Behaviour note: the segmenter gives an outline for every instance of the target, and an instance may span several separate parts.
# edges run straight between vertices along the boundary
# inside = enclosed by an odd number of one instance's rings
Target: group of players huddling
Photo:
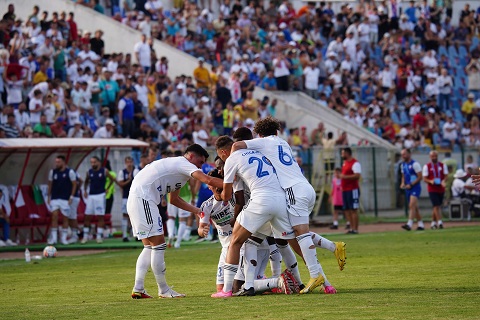
[[[127,203],[127,207],[134,235],[143,242],[144,247],[137,260],[135,282],[132,294],[133,299],[152,298],[144,289],[144,280],[149,267],[151,267],[158,285],[159,298],[185,297],[167,285],[165,278],[166,268],[164,258],[166,246],[162,222],[157,205],[170,192],[170,203],[178,208],[194,213],[199,219],[198,234],[205,237],[212,222],[217,229],[222,248],[217,271],[217,292],[212,294],[212,298],[253,295],[257,292],[266,291],[289,294],[295,293],[306,294],[321,286],[326,294],[336,294],[336,289],[330,284],[317,258],[316,247],[324,248],[334,253],[341,271],[346,262],[346,246],[344,242],[333,242],[309,231],[309,216],[314,206],[316,195],[314,190],[302,173],[287,142],[278,137],[279,122],[270,117],[257,122],[253,131],[260,137],[254,139],[249,128],[237,128],[232,140],[229,136],[219,137],[216,143],[217,158],[215,162],[217,168],[206,175],[200,169],[210,155],[200,146],[195,144],[186,149],[184,156],[161,159],[150,164],[138,173],[132,183]],[[198,208],[186,202],[179,197],[180,188],[192,177],[208,185],[214,194]],[[311,275],[307,285],[302,283],[294,250],[302,257]],[[272,277],[265,280],[264,272],[269,259],[271,263]],[[287,268],[281,273],[281,259]]]

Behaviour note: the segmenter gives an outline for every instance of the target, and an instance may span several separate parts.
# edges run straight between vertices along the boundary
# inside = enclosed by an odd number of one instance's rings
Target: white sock
[[[334,220],[333,223],[334,226],[338,226],[338,221],[336,220]]]
[[[224,268],[224,284],[223,291],[226,292],[232,291],[233,284],[234,278],[238,270],[238,265],[231,264],[225,263]]]
[[[278,245],[277,246],[282,256],[282,257],[287,269],[289,269],[293,274],[299,285],[303,283],[301,280],[296,257],[293,251],[290,247],[289,245],[284,245],[286,246],[276,244]]]
[[[245,277],[245,281],[244,288],[247,289],[253,287],[256,273],[256,269],[258,262],[258,257],[257,252],[259,244],[251,239],[247,239],[245,243],[244,264]]]
[[[78,230],[79,229],[75,228],[70,229],[72,230],[72,239],[78,240]]]
[[[435,221],[431,221],[431,227],[432,227],[436,226],[436,222]]]
[[[67,242],[68,230],[68,228],[64,228],[63,230],[62,228],[61,237],[61,242],[62,244]]]
[[[273,278],[272,278],[257,280],[254,281],[254,288],[255,292],[267,291],[272,289],[274,288],[278,288],[278,286],[279,278],[277,277]]]
[[[409,219],[407,223],[407,225],[411,228],[413,225],[413,220],[411,220]]]
[[[438,223],[438,225],[443,225],[443,224],[442,220],[439,220]]]
[[[180,221],[179,223],[177,239],[176,240],[176,245],[180,245],[182,240],[187,226],[185,221]]]
[[[126,217],[122,217],[121,227],[122,229],[122,236],[123,238],[127,238],[128,236],[127,230],[128,226],[128,218]]]
[[[328,280],[326,276],[320,263],[320,262],[316,261],[318,262],[319,273],[323,276],[325,282],[324,283],[325,286],[331,286],[331,284]]]
[[[155,277],[158,287],[159,293],[163,293],[168,292],[169,288],[166,282],[165,275],[166,269],[164,257],[166,246],[165,242],[163,244],[156,246],[151,247],[152,251],[151,252],[151,267]]]
[[[152,253],[151,246],[149,245],[145,245],[144,248],[138,257],[136,265],[135,283],[134,286],[133,290],[137,292],[140,292],[144,290],[144,282],[147,271],[151,264],[151,257]]]
[[[424,228],[424,224],[422,220],[418,221],[417,222],[418,227]]]
[[[315,246],[309,233],[297,236],[296,238],[300,247],[306,264],[308,269],[309,269],[310,277],[314,278],[318,277],[320,272],[319,268],[319,264],[317,259],[316,250]]]
[[[183,240],[185,241],[189,241],[191,236],[192,226],[187,226],[184,233]]]
[[[51,228],[51,242],[53,243],[57,243],[58,241],[58,228]]]
[[[278,248],[276,244],[273,244],[269,246],[270,250],[270,255],[269,255],[271,271],[272,273],[272,277],[275,278],[279,277],[281,273],[281,267],[282,257]]]
[[[329,250],[329,251],[334,252],[336,247],[335,248],[335,243],[313,232],[310,232],[311,237],[314,244],[317,247]]]
[[[88,240],[89,236],[89,227],[83,227],[83,238],[87,240]]]
[[[98,227],[97,228],[97,233],[96,238],[99,239],[103,238],[103,236],[104,228]]]
[[[166,225],[167,225],[167,229],[169,241],[171,239],[174,239],[175,231],[175,220],[173,219],[168,219]]]

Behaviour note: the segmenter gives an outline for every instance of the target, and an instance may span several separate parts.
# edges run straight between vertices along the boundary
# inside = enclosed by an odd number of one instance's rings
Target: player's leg
[[[182,238],[185,241],[190,241],[191,237],[192,228],[194,221],[194,214],[189,212],[189,215],[187,219],[186,228]]]
[[[68,219],[68,223],[72,232],[72,236],[69,241],[70,244],[78,242],[78,223],[77,219],[78,211],[78,206],[80,202],[80,198],[78,197],[74,197],[71,204],[70,205],[70,213]]]
[[[69,243],[67,240],[68,233],[68,229],[69,221],[68,219],[70,215],[70,206],[67,201],[66,205],[66,209],[65,207],[61,212],[63,216],[62,225],[61,238],[60,242],[65,245],[68,245]]]
[[[351,191],[343,191],[342,194],[343,202],[343,206],[345,218],[347,222],[347,223],[346,229],[350,230],[346,233],[350,233],[351,229],[351,210],[350,206],[351,204],[351,200],[352,194],[351,196]]]
[[[350,215],[351,213],[351,226],[352,232],[356,234],[358,233],[359,219],[358,213],[359,205],[359,199],[360,193],[358,189],[356,189],[352,191],[352,209]]]
[[[314,232],[310,231],[310,233],[313,242],[316,247],[326,249],[330,251],[334,254],[337,259],[338,264],[341,272],[343,270],[346,263],[346,246],[345,242],[333,242],[328,239],[321,236]]]
[[[406,189],[405,190],[405,196],[408,202],[408,220],[406,224],[401,226],[403,227],[402,228],[408,231],[410,231],[413,225],[414,214],[414,210],[412,202],[412,196],[410,190]]]
[[[329,229],[333,229],[332,230],[338,229],[338,220],[339,210],[338,206],[334,206],[333,209],[333,222]]]
[[[275,277],[264,279],[255,280],[254,284],[254,288],[256,292],[268,291],[275,292],[282,292],[286,294],[290,294],[299,293],[299,286],[293,274],[287,269],[282,273],[281,273],[279,277]]]
[[[180,214],[179,217],[179,222],[177,238],[174,247],[176,248],[180,248],[181,244],[181,242],[183,239],[184,233],[186,232],[187,224],[188,217],[185,217],[185,216],[181,214],[183,210],[179,209]]]
[[[233,295],[240,296],[252,296],[256,294],[253,288],[254,281],[256,277],[256,272],[258,264],[258,258],[257,251],[263,239],[257,237],[252,235],[250,238],[245,241],[244,248],[244,260],[243,258],[244,266],[244,270],[245,278],[244,289],[238,291]]]
[[[168,239],[168,247],[172,247],[174,239],[175,235],[175,221],[178,214],[179,208],[169,203],[168,202],[167,207],[168,219],[166,225],[167,225]]]
[[[95,208],[95,214],[97,217],[98,222],[97,227],[96,242],[98,243],[102,243],[103,241],[104,227],[105,225],[104,218],[106,211],[106,201],[105,194],[99,194],[101,195],[96,195],[94,196],[96,205]]]
[[[438,228],[443,229],[443,225],[441,208],[443,203],[444,197],[444,193],[438,193],[437,196],[438,196],[437,203],[437,209],[436,216]]]
[[[60,211],[60,207],[56,205],[58,201],[59,200],[53,200],[51,201],[52,207],[52,211],[51,224],[50,235],[48,240],[48,244],[51,245],[56,244],[58,241],[58,216]]]
[[[127,209],[127,199],[123,198],[122,201],[122,220],[121,224],[122,232],[122,238],[124,242],[128,242],[129,241],[128,228],[128,221],[129,221]]]
[[[82,244],[84,244],[89,240],[91,221],[92,215],[96,214],[95,213],[95,197],[91,195],[89,195],[87,199],[84,221],[83,232],[83,237],[81,241]]]
[[[282,257],[273,237],[267,237],[267,241],[269,246],[270,251],[269,256],[271,271],[273,279],[274,278],[279,277],[281,273],[281,267]]]
[[[228,249],[228,247],[222,247],[222,250],[220,255],[218,264],[217,268],[216,283],[216,291],[218,292],[222,291],[224,283],[224,276],[223,269]]]
[[[412,200],[414,212],[414,217],[417,221],[417,230],[424,230],[424,224],[421,216],[419,211],[418,202],[418,197],[420,193],[420,191],[419,191],[417,192],[416,192],[415,196],[412,196]]]
[[[224,285],[223,290],[217,293],[212,295],[212,297],[217,298],[228,297],[232,295],[232,291],[233,281],[238,269],[239,265],[240,253],[240,249],[243,244],[248,238],[252,233],[246,229],[240,224],[238,219],[234,226],[232,237],[227,254],[225,261],[224,270]],[[239,214],[239,219],[243,215]]]

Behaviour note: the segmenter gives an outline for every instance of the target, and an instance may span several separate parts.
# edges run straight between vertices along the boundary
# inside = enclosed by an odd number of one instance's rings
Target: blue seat
[[[438,58],[441,58],[442,55],[448,56],[448,54],[447,50],[445,46],[440,46],[438,49]]]
[[[456,67],[455,65],[455,70],[456,76],[462,77],[466,77],[465,68],[465,67],[461,65],[457,65]],[[460,60],[462,60],[461,58]]]
[[[463,58],[467,56],[468,55],[467,50],[465,47],[465,45],[464,47],[463,45],[459,47],[459,54],[460,58]]]
[[[455,108],[454,110],[453,108],[454,113],[454,117],[455,121],[463,123],[465,122],[465,120],[460,110],[460,109]]]
[[[438,133],[434,133],[432,137],[432,143],[435,145],[440,145],[441,143],[441,138],[439,134]]]
[[[447,117],[453,117],[453,115],[452,111],[448,110],[446,110],[445,113]]]
[[[450,45],[448,48],[448,53],[450,57],[458,57],[459,55],[456,49],[453,45]]]
[[[391,117],[392,121],[396,124],[401,124],[401,122],[400,118],[397,114],[396,112],[392,112]]]
[[[406,112],[407,111],[402,111],[400,114],[400,121],[402,125],[404,125],[408,123],[410,123],[410,121],[409,117]]]
[[[473,38],[472,36],[472,41],[471,45],[469,49],[469,51],[471,51],[477,47],[479,43],[479,41],[478,37],[474,36]]]

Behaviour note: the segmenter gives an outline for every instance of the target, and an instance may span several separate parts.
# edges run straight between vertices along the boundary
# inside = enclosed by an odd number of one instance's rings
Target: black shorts
[[[359,199],[360,193],[359,189],[353,189],[355,190],[347,191],[343,191],[342,195],[343,197],[343,209],[346,210],[355,210],[359,209]]]
[[[429,192],[429,196],[432,204],[434,207],[439,206],[441,206],[443,202],[444,197],[444,193],[433,192]]]
[[[335,211],[343,211],[343,205],[335,205],[334,208]]]

